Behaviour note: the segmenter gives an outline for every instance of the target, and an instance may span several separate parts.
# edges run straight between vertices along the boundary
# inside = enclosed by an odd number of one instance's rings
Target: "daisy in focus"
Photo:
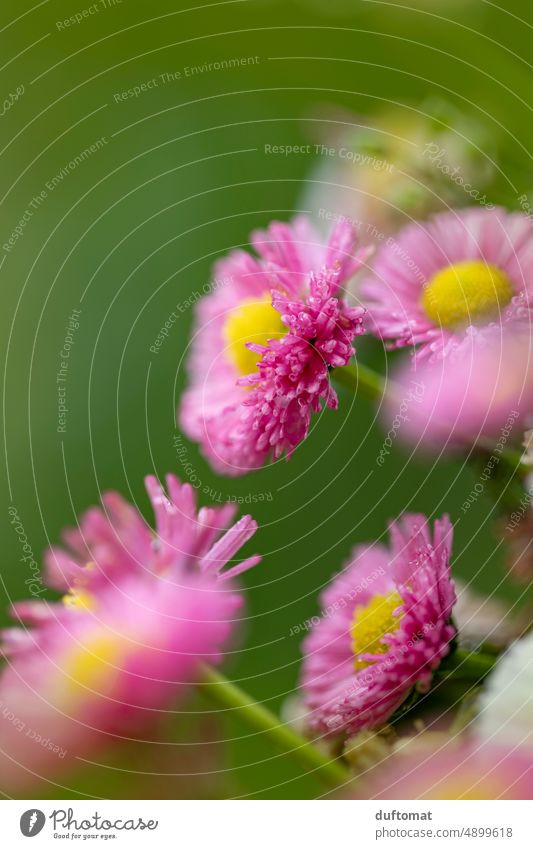
[[[428,221],[411,224],[387,240],[376,256],[372,274],[362,283],[361,292],[366,301],[374,331],[380,337],[391,341],[393,347],[420,346],[416,356],[441,357],[457,349],[467,336],[493,324],[527,324],[530,320],[530,300],[533,287],[533,233],[529,216],[519,213],[496,209],[469,208],[464,210],[439,213]]]
[[[215,265],[214,281],[221,281],[199,304],[189,360],[190,386],[182,397],[178,421],[188,437],[200,443],[203,453],[216,471],[228,475],[241,475],[285,454],[289,457],[308,433],[312,414],[321,410],[322,403],[335,410],[338,398],[330,383],[330,369],[347,365],[354,353],[353,339],[362,332],[363,307],[350,307],[342,297],[343,286],[359,271],[369,254],[369,248],[355,253],[355,230],[346,222],[337,223],[325,245],[304,216],[295,218],[291,224],[272,223],[267,231],[255,231],[250,239],[257,256],[238,249]]]
[[[196,510],[193,489],[168,475],[168,497],[154,477],[145,480],[156,517],[156,532],[147,526],[141,515],[115,492],[103,495],[104,511],[94,508],[81,518],[79,530],[65,532],[68,549],[51,549],[46,559],[49,585],[65,594],[60,602],[26,601],[13,605],[13,615],[27,626],[7,629],[2,632],[2,649],[7,661],[0,677],[0,760],[11,790],[25,786],[39,777],[51,780],[63,767],[77,765],[117,739],[145,738],[197,678],[200,662],[219,663],[243,599],[232,578],[259,562],[258,556],[227,566],[256,530],[256,523],[247,515],[231,526],[234,506]]]
[[[407,514],[390,526],[391,548],[378,544],[356,547],[349,563],[322,594],[321,603],[324,615],[303,643],[303,664],[301,684],[309,713],[308,722],[311,729],[322,734],[353,734],[362,729],[380,727],[413,691],[424,692],[429,689],[434,672],[448,652],[457,631],[451,621],[455,593],[450,573],[450,552],[452,540],[452,526],[447,516],[435,522],[433,535],[425,516]]]

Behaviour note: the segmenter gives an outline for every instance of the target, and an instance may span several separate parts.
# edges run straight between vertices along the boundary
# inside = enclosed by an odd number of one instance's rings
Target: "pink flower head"
[[[402,519],[390,525],[391,549],[378,544],[356,547],[348,564],[321,596],[323,616],[304,641],[302,683],[312,729],[324,734],[353,733],[364,728],[374,728],[384,723],[415,688],[422,692],[429,688],[434,671],[450,650],[450,644],[456,632],[450,618],[455,599],[449,561],[453,529],[447,516],[436,522],[432,539],[426,518],[420,515],[406,514]]]
[[[60,602],[28,601],[14,605],[13,614],[30,628],[13,628],[3,631],[3,650],[8,662],[0,677],[0,746],[2,769],[10,792],[41,777],[54,777],[62,767],[91,758],[93,753],[117,739],[144,737],[197,677],[200,662],[220,663],[224,646],[233,629],[234,618],[243,601],[231,578],[259,561],[257,556],[224,570],[225,566],[256,530],[256,523],[246,516],[227,530],[233,507],[195,511],[193,490],[171,476],[167,478],[169,498],[154,478],[147,478],[147,486],[157,519],[154,533],[134,509],[113,492],[103,497],[105,513],[95,509],[82,518],[79,531],[66,533],[72,551],[52,550],[46,559],[52,585],[67,592]],[[90,563],[82,559],[89,553]]]
[[[508,213],[502,209],[470,209],[440,213],[424,223],[414,223],[388,239],[376,256],[372,275],[363,282],[361,291],[366,300],[375,334],[392,341],[394,347],[421,345],[419,356],[443,356],[456,348],[468,333],[495,323],[522,324],[531,321],[530,302],[533,286],[533,231],[529,217],[521,213]]]
[[[270,455],[276,460],[283,452],[289,457],[308,432],[312,413],[320,410],[322,402],[335,409],[338,400],[329,380],[330,369],[346,365],[354,353],[353,338],[362,332],[363,308],[349,307],[342,297],[342,286],[358,271],[370,251],[355,252],[355,230],[345,222],[335,226],[326,245],[322,245],[307,219],[299,216],[289,225],[274,222],[266,232],[256,232],[250,237],[258,257],[236,250],[216,265],[213,291],[199,303],[197,332],[193,340],[189,364],[191,385],[183,396],[179,415],[181,427],[190,438],[199,442],[206,457],[217,471],[229,475],[241,475],[264,464]]]
[[[440,741],[440,745],[425,743],[423,736],[420,741],[407,744],[405,749],[383,761],[380,767],[365,777],[365,783],[360,798],[370,799],[493,800],[533,799],[533,762],[530,749],[526,747],[505,747],[493,744],[476,745],[472,742]]]
[[[479,437],[502,439],[504,445],[521,438],[520,425],[524,425],[533,411],[533,339],[526,328],[512,329],[508,326],[487,329],[473,336],[466,337],[453,353],[443,359],[400,366],[389,385],[383,412],[384,425],[387,430],[389,423],[402,409],[404,414],[397,432],[401,439],[435,449],[460,449],[466,445],[474,444]]]

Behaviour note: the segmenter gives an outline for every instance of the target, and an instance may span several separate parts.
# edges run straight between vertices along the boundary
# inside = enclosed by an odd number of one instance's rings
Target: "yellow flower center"
[[[465,261],[446,267],[435,274],[424,288],[421,300],[421,304],[426,314],[434,323],[447,327],[452,327],[473,323],[477,320],[486,320],[497,316],[500,310],[509,303],[514,293],[510,280],[504,272],[495,266],[479,261]]]
[[[88,592],[82,589],[75,589],[71,588],[65,596],[63,596],[62,600],[65,606],[72,608],[91,611],[95,609],[96,605],[94,597]]]
[[[95,622],[96,628],[93,634],[82,643],[72,643],[68,650],[62,667],[64,674],[61,685],[56,686],[69,701],[79,702],[90,697],[92,691],[97,694],[110,692],[120,673],[119,669],[127,653],[126,641],[122,635],[111,630],[106,630],[103,624]],[[76,610],[80,615],[95,611],[97,607],[97,598],[83,587],[84,580],[76,580],[74,584],[62,598],[63,604],[70,609]],[[88,562],[85,568],[90,571],[94,569],[94,563]]]
[[[223,332],[224,340],[227,346],[227,354],[240,374],[246,375],[255,371],[260,356],[244,346],[249,342],[265,346],[270,339],[283,337],[288,331],[282,323],[280,313],[272,306],[270,294],[260,299],[249,299],[244,301],[230,313],[224,324]]]
[[[402,599],[399,592],[395,591],[385,595],[375,595],[367,605],[360,605],[355,609],[351,631],[352,641],[352,647],[355,657],[355,670],[363,669],[371,665],[370,661],[360,660],[358,656],[365,653],[376,654],[387,653],[389,646],[383,642],[383,637],[396,631],[400,622],[402,612],[397,610],[402,604]]]
[[[124,642],[119,635],[110,632],[106,633],[99,631],[96,635],[82,644],[74,646],[67,656],[63,669],[65,676],[63,684],[66,697],[71,701],[81,701],[91,697],[91,690],[96,694],[109,693],[120,674],[119,670],[125,654]]]
[[[436,784],[432,783],[431,789],[425,798],[444,800],[456,800],[467,801],[497,799],[506,788],[490,777],[477,775],[473,773],[460,777],[446,778]]]

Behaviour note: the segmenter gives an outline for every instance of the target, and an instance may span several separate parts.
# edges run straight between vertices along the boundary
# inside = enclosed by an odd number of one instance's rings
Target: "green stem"
[[[522,461],[523,453],[522,451],[505,446],[497,450],[493,442],[485,436],[479,436],[476,441],[476,445],[487,455],[494,455],[502,459],[508,468],[514,473],[518,472],[524,474],[531,472],[531,467],[526,464]]]
[[[477,712],[477,700],[479,693],[479,687],[468,692],[461,701],[453,721],[450,726],[449,731],[452,737],[465,731],[471,723],[475,720]]]
[[[379,400],[385,392],[386,385],[384,380],[380,374],[357,361],[356,365],[351,365],[335,369],[332,373],[332,376],[337,383],[354,392],[359,392],[371,400]]]
[[[314,772],[330,786],[337,786],[350,780],[350,773],[340,760],[330,758],[302,736],[281,722],[278,717],[211,667],[204,664],[200,683],[201,691],[207,695],[217,704],[224,708],[236,711],[236,715],[250,727],[265,734],[282,750],[291,755],[310,771]]]
[[[459,648],[448,658],[444,662],[441,668],[443,673],[449,677],[470,679],[477,682],[486,676],[492,669],[497,661],[497,657],[493,654],[487,654],[479,652],[473,652]]]

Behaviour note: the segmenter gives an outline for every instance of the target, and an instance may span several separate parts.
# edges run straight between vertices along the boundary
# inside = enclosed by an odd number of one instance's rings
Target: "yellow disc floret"
[[[427,316],[435,323],[444,327],[454,327],[468,324],[498,316],[501,309],[509,303],[514,293],[511,283],[505,272],[495,266],[479,261],[465,261],[447,267],[434,274],[424,289],[421,300],[421,304]]]
[[[456,773],[451,776],[431,785],[431,798],[442,800],[455,800],[468,801],[494,799],[498,799],[507,788],[504,784],[500,784],[493,776],[483,776],[476,773],[467,774],[456,778]],[[457,762],[460,763],[461,759],[457,752]],[[422,798],[430,798],[429,795]]]
[[[272,307],[271,296],[267,295],[263,298],[248,299],[244,301],[230,313],[224,325],[223,332],[224,340],[227,346],[227,354],[240,374],[245,375],[255,372],[260,356],[247,348],[246,343],[251,342],[264,346],[270,339],[279,338],[285,335],[287,330],[281,321],[280,313]]]
[[[351,631],[353,652],[356,657],[354,667],[358,670],[368,667],[371,662],[358,659],[358,655],[367,653],[374,654],[380,654],[388,652],[388,646],[383,641],[383,637],[394,632],[400,623],[401,613],[398,609],[402,604],[402,599],[399,592],[395,591],[385,595],[375,595],[367,605],[360,605],[355,609]]]
[[[124,642],[119,635],[110,632],[97,634],[78,645],[70,651],[63,666],[65,677],[63,681],[63,695],[71,701],[75,701],[87,699],[91,691],[97,694],[106,693],[113,685],[119,675],[124,661],[125,651]]]
[[[82,589],[70,589],[68,593],[62,599],[65,606],[78,609],[91,611],[95,609],[95,599],[90,593]]]
[[[63,604],[67,607],[75,609],[93,611],[96,607],[96,601],[93,595],[83,588],[85,581],[76,579],[73,586],[69,588],[68,592],[62,598]],[[89,572],[94,571],[94,562],[90,561],[85,564],[84,569]]]

